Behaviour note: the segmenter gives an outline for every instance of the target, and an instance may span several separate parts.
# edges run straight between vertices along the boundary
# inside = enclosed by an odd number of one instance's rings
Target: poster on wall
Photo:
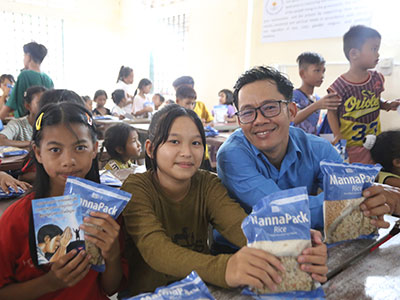
[[[372,0],[272,0],[264,0],[263,12],[262,35],[262,42],[278,42],[296,40],[302,40],[322,38],[337,37],[341,36],[349,29],[351,25],[361,24],[370,26],[372,18]]]

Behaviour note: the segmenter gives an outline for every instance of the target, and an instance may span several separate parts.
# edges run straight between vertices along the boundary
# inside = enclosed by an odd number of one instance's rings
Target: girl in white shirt
[[[116,89],[112,94],[112,99],[115,104],[111,111],[112,115],[119,117],[121,120],[125,118],[126,113],[124,109],[124,105],[125,106],[127,101],[124,90],[120,89]]]
[[[149,117],[154,108],[153,107],[154,105],[150,98],[147,95],[150,91],[152,87],[152,83],[149,79],[143,78],[145,79],[141,79],[136,90],[134,94],[133,106],[133,115],[137,117],[141,117],[145,118]]]
[[[125,96],[127,99],[126,106],[125,104],[124,109],[127,113],[131,114],[133,106],[132,107],[133,102],[132,85],[134,78],[134,76],[133,69],[129,67],[125,66],[121,66],[118,76],[116,87],[116,89],[121,89],[125,91]]]

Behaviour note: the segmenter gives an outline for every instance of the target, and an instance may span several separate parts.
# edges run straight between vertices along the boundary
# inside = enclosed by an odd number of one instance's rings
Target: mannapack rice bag
[[[361,192],[372,185],[381,168],[380,165],[353,164],[332,162],[332,161],[323,160],[320,164],[321,169],[324,175],[323,188],[324,186],[324,202],[323,206],[324,218],[324,228],[325,242],[329,244],[360,238],[372,238],[376,236],[377,232],[377,227],[370,224],[371,218],[364,216],[359,206],[364,200]]]
[[[123,299],[126,300],[177,300],[181,299],[202,300],[214,300],[214,298],[209,291],[207,287],[195,271],[192,271],[188,276],[180,281],[176,282],[164,287],[160,287],[156,289],[154,293],[145,293],[132,297]]]
[[[269,195],[258,201],[250,215],[243,220],[242,224],[242,228],[247,240],[247,246],[250,247],[263,250],[279,258],[283,264],[286,270],[281,276],[283,280],[277,287],[277,291],[273,292],[267,288],[255,291],[256,294],[266,294],[277,293],[275,296],[294,298],[301,298],[305,295],[306,297],[315,299],[324,295],[321,287],[315,290],[316,286],[310,274],[301,270],[297,261],[297,258],[305,248],[311,247],[310,223],[310,216],[309,201],[306,186],[292,189],[280,191]],[[254,295],[253,290],[244,290],[244,294],[250,294]],[[302,292],[294,292],[292,291],[304,291]]]
[[[82,217],[90,216],[90,211],[97,211],[109,214],[114,220],[118,217],[129,201],[131,197],[130,193],[84,179],[72,176],[67,178],[64,193],[64,195],[71,195],[76,194],[80,195],[81,199],[80,210],[81,208]],[[100,250],[96,245],[88,241],[85,241],[85,249],[91,256],[90,262],[92,265],[92,269],[101,272],[105,271],[105,263]]]

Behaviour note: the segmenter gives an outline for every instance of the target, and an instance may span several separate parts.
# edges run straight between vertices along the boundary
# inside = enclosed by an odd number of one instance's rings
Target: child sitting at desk
[[[125,106],[127,102],[125,91],[121,89],[116,89],[112,94],[112,99],[115,104],[111,111],[112,115],[119,117],[120,120],[124,119],[127,114],[124,109]]]
[[[153,291],[157,287],[182,278],[194,270],[207,282],[222,287],[236,287],[247,285],[261,288],[265,285],[273,289],[281,280],[278,270],[284,272],[282,264],[276,257],[262,250],[246,247],[246,240],[241,229],[241,224],[246,214],[240,206],[227,196],[227,192],[216,175],[199,169],[204,156],[205,146],[205,135],[201,119],[192,111],[172,104],[163,108],[154,115],[149,128],[149,138],[145,143],[147,172],[142,174],[131,174],[121,188],[132,193],[132,198],[123,212],[124,222],[128,236],[126,247],[130,270],[127,295],[131,296],[139,293]],[[325,274],[327,270],[325,263],[327,254],[326,246],[322,244],[320,233],[312,232],[314,247],[305,250],[299,259],[308,266],[307,272],[312,273],[313,278],[322,282],[326,280]],[[230,255],[225,254],[211,255],[207,244],[208,234],[208,227],[210,223],[220,230],[229,240],[242,248],[236,254]]]
[[[16,119],[11,120],[0,133],[0,146],[10,146],[22,148],[30,148],[30,143],[32,135],[33,129],[32,127],[34,123],[35,117],[38,111],[39,101],[42,93],[47,89],[41,86],[34,86],[28,88],[25,93],[24,98],[25,108],[30,113],[26,116]]]
[[[219,99],[219,104],[224,108],[225,112],[224,119],[222,123],[227,122],[236,122],[235,109],[233,106],[234,97],[232,91],[231,91],[227,89],[223,89],[218,93]],[[218,106],[214,106],[214,108],[212,111],[212,115],[217,119],[216,113],[217,114],[216,108],[217,110]],[[216,122],[220,122],[219,120],[217,121],[216,119]]]
[[[111,171],[117,178],[123,181],[127,178],[129,174],[134,172],[135,166],[132,161],[139,158],[141,150],[141,145],[137,130],[133,127],[124,123],[119,123],[107,129],[105,133],[105,137],[101,151],[102,154],[104,147],[106,148],[107,152],[111,158],[105,166],[104,168]]]
[[[0,109],[4,106],[10,95],[12,89],[15,82],[15,80],[13,76],[9,74],[4,74],[0,76],[0,89],[2,90],[2,94],[0,97]]]
[[[105,106],[106,102],[108,97],[106,92],[103,90],[97,90],[95,93],[93,101],[96,103],[96,107],[92,112],[94,116],[100,116],[111,115],[111,111],[107,108]]]

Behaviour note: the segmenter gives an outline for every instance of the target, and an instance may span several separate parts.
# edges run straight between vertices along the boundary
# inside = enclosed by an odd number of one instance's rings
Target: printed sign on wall
[[[346,0],[264,0],[263,13],[262,36],[262,42],[277,42],[295,40],[301,40],[342,36],[352,25],[361,24],[370,26],[372,18],[372,0],[354,0],[350,1]]]

